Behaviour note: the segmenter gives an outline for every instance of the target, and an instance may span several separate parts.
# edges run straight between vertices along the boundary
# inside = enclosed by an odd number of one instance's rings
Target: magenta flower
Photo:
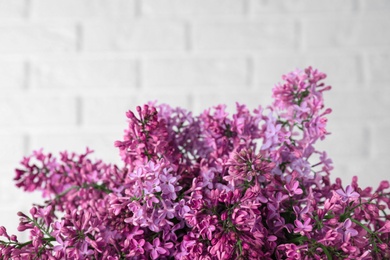
[[[341,198],[343,202],[346,202],[350,200],[355,200],[360,197],[359,193],[355,192],[353,188],[349,184],[346,188],[346,190],[344,191],[341,189],[336,190],[336,192]]]
[[[342,234],[344,243],[345,242],[348,242],[351,236],[352,237],[358,235],[358,231],[353,228],[351,228],[352,224],[352,222],[349,218],[345,220],[341,227],[336,230],[341,234]]]
[[[356,177],[344,190],[341,180],[331,181],[332,161],[325,152],[316,148],[316,143],[327,136],[327,116],[332,110],[324,106],[323,93],[331,88],[322,82],[326,75],[310,67],[283,76],[283,82],[273,88],[274,103],[270,106],[257,108],[252,112],[244,105],[238,103],[231,117],[223,104],[207,109],[197,116],[183,109],[149,103],[126,113],[128,124],[122,139],[115,142],[123,163],[119,165],[107,164],[100,160],[91,159],[91,149],[79,154],[64,151],[57,157],[39,150],[22,159],[20,168],[15,171],[16,186],[28,191],[39,191],[46,200],[42,205],[34,205],[27,214],[19,212],[19,231],[26,232],[27,241],[19,241],[17,236],[8,234],[6,229],[0,225],[0,259],[105,259],[109,260],[130,259],[265,259],[327,259],[330,255],[335,259],[388,259],[390,255],[390,233],[389,210],[390,202],[389,181],[383,181],[377,189],[360,187]]]
[[[296,260],[301,259],[301,255],[300,252],[301,252],[295,244],[286,244],[284,249],[286,252],[287,259],[291,260],[298,259]]]
[[[163,190],[162,190],[164,194],[166,194],[173,193],[175,190],[174,185],[176,181],[177,178],[170,174],[165,175],[163,174],[159,176],[161,182],[163,186]]]
[[[294,221],[294,223],[296,227],[294,230],[295,233],[300,233],[302,235],[306,234],[304,233],[312,231],[313,227],[314,226],[310,225],[311,220],[312,219],[308,218],[302,223],[301,221],[297,220]]]
[[[168,251],[164,248],[160,246],[161,243],[159,238],[155,238],[153,241],[153,244],[151,244],[148,242],[147,241],[145,246],[146,250],[150,251],[150,255],[152,259],[158,259],[159,257],[160,256],[165,255],[167,252]]]
[[[281,129],[282,128],[281,124],[277,124],[275,119],[272,114],[269,114],[269,118],[267,122],[266,128],[265,135],[264,134],[265,139],[264,143],[261,148],[262,150],[271,149],[279,142],[279,137],[278,133]]]
[[[201,236],[205,239],[211,240],[212,238],[212,234],[216,229],[216,227],[212,224],[212,220],[211,220],[210,216],[208,216],[199,223],[199,228],[200,232],[199,232]]]
[[[160,210],[158,210],[159,215],[159,219],[166,219],[164,218],[170,219],[174,218],[176,214],[175,214],[176,212],[174,208],[170,207],[167,206],[167,203],[162,202],[163,206]]]
[[[93,255],[94,254],[94,250],[93,250],[89,248],[89,244],[87,243],[82,243],[82,244],[79,250],[79,258],[83,259],[84,258],[85,258],[90,255]]]
[[[145,187],[146,185],[145,190],[149,193],[160,192],[161,190],[160,183],[159,179],[153,179],[145,182]]]
[[[56,252],[63,251],[68,247],[69,241],[68,242],[65,238],[65,242],[59,235],[58,237],[57,235],[56,240],[58,244],[53,247],[53,251]]]
[[[385,233],[389,233],[390,231],[390,220],[386,220],[386,221],[382,227],[378,230],[378,232]]]
[[[135,252],[134,251],[134,255],[143,255],[145,251],[144,250],[145,240],[143,239],[137,240],[133,239],[132,242],[132,247]]]
[[[284,185],[285,188],[288,192],[291,197],[295,195],[299,195],[303,193],[302,189],[300,188],[299,187],[299,182],[295,180],[294,181],[290,181],[292,182],[285,184],[287,185]]]

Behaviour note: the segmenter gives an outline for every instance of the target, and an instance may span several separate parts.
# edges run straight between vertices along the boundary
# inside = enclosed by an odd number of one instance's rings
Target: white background
[[[157,100],[193,110],[195,114],[210,106],[225,102],[233,111],[235,100],[252,107],[270,104],[272,86],[281,80],[281,75],[297,68],[303,68],[310,65],[328,74],[327,84],[333,85],[333,90],[326,95],[326,104],[335,111],[329,118],[329,128],[332,133],[321,145],[333,159],[335,167],[333,179],[339,175],[347,184],[355,174],[359,177],[361,186],[377,186],[381,179],[389,179],[390,155],[390,35],[390,1],[382,0],[306,0],[283,1],[237,0],[0,0],[0,224],[15,232],[18,221],[17,210],[28,211],[32,200],[38,201],[39,197],[16,189],[13,184],[14,169],[22,157],[41,147],[54,153],[67,149],[81,152],[87,146],[96,150],[96,156],[111,162],[118,162],[117,150],[112,146],[114,141],[120,139],[126,124],[125,111],[149,100]]]

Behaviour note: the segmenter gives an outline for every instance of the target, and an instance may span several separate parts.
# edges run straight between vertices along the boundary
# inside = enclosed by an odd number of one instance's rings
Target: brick
[[[263,50],[274,49],[283,50],[285,49],[292,50],[297,47],[296,27],[292,21],[283,20],[250,22],[230,21],[218,20],[214,22],[199,22],[193,24],[193,46],[194,50]]]
[[[390,52],[386,52],[384,53],[380,53],[370,54],[368,58],[368,67],[367,65],[368,73],[368,77],[369,81],[374,82],[379,82],[383,81],[384,82],[388,82],[390,79],[389,71],[390,63]]]
[[[135,87],[137,80],[136,70],[137,71],[135,60],[132,60],[119,58],[117,59],[95,58],[75,58],[70,58],[36,60],[32,61],[30,79],[31,77],[31,85],[35,88],[59,88],[63,89],[72,88],[105,88],[109,89],[114,88],[131,88]]]
[[[15,197],[13,197],[9,200],[5,199],[0,199],[0,202],[2,206],[0,206],[0,225],[5,227],[7,231],[8,234],[21,234],[17,231],[17,228],[19,224],[19,218],[21,218],[17,216],[17,212],[21,209],[15,205]],[[9,187],[4,187],[1,191],[2,195],[4,193],[8,193],[9,195]],[[23,241],[25,240],[20,240],[20,236],[18,235],[18,239],[19,241]],[[4,239],[3,236],[2,239]]]
[[[56,156],[61,152],[66,150],[70,152],[83,153],[85,152],[87,147],[95,151],[90,157],[92,159],[101,159],[107,163],[120,163],[119,150],[114,145],[115,140],[122,140],[123,134],[123,129],[117,129],[114,131],[96,131],[96,129],[88,129],[84,131],[72,131],[68,129],[64,129],[61,131],[47,131],[39,133],[33,133],[31,136],[30,149],[33,150],[43,147],[45,152],[50,152]],[[125,128],[127,124],[123,124]]]
[[[295,70],[297,68],[302,70],[310,66],[318,70],[327,74],[327,78],[323,82],[336,88],[340,86],[345,90],[345,86],[356,89],[356,83],[361,82],[361,70],[360,59],[355,54],[334,53],[314,54],[306,53],[302,55],[280,54],[276,54],[258,55],[255,60],[255,72],[256,82],[263,83],[267,83],[271,86],[278,82],[282,82],[281,76]],[[341,86],[340,83],[344,83]]]
[[[185,38],[186,34],[185,29],[185,24],[177,21],[143,20],[134,20],[123,22],[111,23],[113,22],[97,22],[85,23],[83,27],[83,48],[88,51],[104,51],[108,50],[121,51],[156,51],[179,50],[184,50],[185,46]]]
[[[389,156],[390,154],[390,134],[389,136],[390,128],[390,124],[375,124],[377,125],[372,125],[372,133],[373,131],[372,138],[371,151],[373,158],[385,158]]]
[[[27,7],[26,4],[26,0],[14,0],[12,1],[0,1],[0,19],[4,19],[4,18],[8,19],[13,18],[22,18],[26,15],[26,11]]]
[[[345,48],[350,47],[363,48],[372,47],[387,47],[390,43],[390,37],[387,35],[390,28],[390,19],[386,16],[376,15],[378,16],[344,16],[341,18],[338,16],[328,16],[320,18],[305,19],[303,23],[303,44],[308,48],[332,48],[341,47]]]
[[[82,123],[88,126],[95,125],[117,125],[122,126],[126,124],[127,120],[125,115],[127,111],[135,107],[135,99],[133,96],[125,95],[116,96],[110,95],[104,96],[89,96],[84,98],[82,102]]]
[[[2,178],[0,184],[0,225],[6,227],[8,234],[17,234],[19,241],[26,241],[28,238],[28,234],[18,232],[17,228],[19,224],[19,217],[17,216],[17,212],[21,211],[25,213],[28,213],[33,203],[38,203],[42,204],[43,200],[40,193],[36,192],[33,193],[29,192],[25,192],[21,189],[16,188],[13,180],[14,176],[14,172],[0,172]]]
[[[339,120],[333,120],[332,115],[327,116],[328,119],[327,130],[332,133],[326,137],[323,141],[318,141],[315,146],[317,149],[325,151],[330,154],[335,158],[342,158],[350,160],[354,159],[359,160],[367,158],[369,155],[369,149],[370,145],[371,137],[369,129],[365,126],[358,122],[351,123],[350,121],[346,122],[343,122]]]
[[[6,133],[4,134],[0,134],[0,164],[3,171],[13,172],[14,167],[16,167],[19,163],[22,158],[25,147],[25,137],[21,134],[12,134]]]
[[[25,192],[21,189],[17,188],[13,180],[15,176],[14,172],[2,173],[2,180],[0,184],[0,211],[4,211],[8,210],[12,211],[12,216],[18,220],[16,213],[21,210],[25,208],[25,206],[30,205],[34,202],[38,202],[42,201],[39,192],[35,193]],[[4,225],[4,221],[0,221],[0,225]],[[15,168],[19,168],[19,165],[15,165]],[[31,208],[27,208],[28,211]]]
[[[0,127],[11,126],[55,126],[72,125],[76,124],[76,104],[75,99],[71,97],[61,96],[25,95],[16,95],[12,96],[2,96],[0,99]]]
[[[249,2],[250,6],[250,11],[254,13],[259,13],[264,14],[275,13],[306,12],[323,12],[330,11],[334,12],[345,11],[350,11],[355,9],[355,5],[353,0],[348,0],[342,1],[334,0],[326,1],[316,0],[308,2],[304,0],[287,1],[279,0],[252,0]]]
[[[150,0],[141,1],[141,6],[142,14],[149,15],[205,15],[237,14],[241,14],[244,12],[245,4],[243,0],[180,0],[162,0],[156,1]]]
[[[361,11],[366,12],[388,12],[390,9],[390,2],[386,0],[360,0],[361,10]]]
[[[334,172],[333,179],[337,176],[342,178],[344,186],[350,184],[353,176],[357,176],[359,185],[361,188],[372,187],[376,189],[382,180],[386,180],[390,181],[388,170],[390,166],[390,161],[386,160],[369,159],[363,160],[344,160],[340,157],[331,176]]]
[[[143,75],[142,82],[145,86],[164,87],[169,86],[173,87],[216,86],[247,85],[248,83],[248,65],[245,59],[241,58],[167,58],[165,59],[149,59],[144,61],[144,65],[142,69]]]
[[[80,18],[84,19],[97,18],[113,18],[134,16],[136,7],[134,0],[32,0],[31,9],[32,17],[37,19],[46,18]]]
[[[38,52],[55,52],[74,51],[77,46],[77,38],[76,27],[72,25],[61,25],[31,24],[5,25],[3,23],[0,27],[0,52],[19,52],[23,53]]]
[[[385,116],[384,111],[390,111],[390,93],[387,89],[383,89],[380,91],[371,91],[367,90],[351,91],[338,91],[334,90],[327,94],[325,103],[327,107],[329,107],[333,109],[332,117],[336,119],[355,120],[366,120],[366,122],[372,122],[376,120],[381,120],[386,119],[386,114]]]
[[[17,90],[22,88],[25,87],[25,65],[23,62],[17,61],[0,61],[0,89]]]

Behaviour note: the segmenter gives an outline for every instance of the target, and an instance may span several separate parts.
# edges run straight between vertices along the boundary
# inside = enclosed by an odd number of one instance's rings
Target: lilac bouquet
[[[238,259],[390,259],[390,202],[389,181],[382,181],[377,189],[359,187],[356,177],[344,188],[339,178],[332,184],[329,177],[333,164],[324,151],[318,151],[314,146],[317,140],[323,140],[328,133],[326,129],[326,116],[332,110],[324,107],[323,92],[331,88],[320,82],[327,76],[310,67],[302,71],[296,71],[283,76],[284,82],[275,86],[273,90],[274,103],[267,107],[259,107],[251,112],[243,105],[237,104],[237,112],[229,117],[223,104],[207,110],[197,117],[182,109],[163,105],[148,104],[126,113],[129,122],[123,140],[114,142],[124,163],[119,166],[90,159],[91,149],[80,155],[64,152],[57,158],[40,150],[23,159],[15,177],[16,185],[26,191],[41,191],[46,200],[43,205],[34,205],[28,213],[19,212],[20,222],[17,230],[30,232],[29,240],[21,243],[15,235],[8,234],[5,227],[0,227],[0,259]]]

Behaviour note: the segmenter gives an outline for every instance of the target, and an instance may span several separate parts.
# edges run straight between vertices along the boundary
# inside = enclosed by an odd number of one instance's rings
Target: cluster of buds
[[[390,259],[390,202],[389,181],[382,181],[377,189],[359,186],[356,176],[346,187],[337,179],[333,184],[330,180],[332,161],[325,152],[315,149],[315,143],[328,135],[326,128],[327,116],[331,111],[323,103],[323,92],[331,89],[322,82],[326,75],[310,67],[302,71],[298,70],[283,76],[283,83],[276,85],[273,90],[274,103],[267,107],[258,107],[252,113],[245,105],[237,104],[237,111],[230,117],[223,104],[209,109],[196,117],[184,109],[150,103],[126,113],[129,123],[123,139],[115,142],[122,159],[122,165],[114,165],[90,159],[91,149],[82,154],[63,152],[58,158],[39,150],[22,160],[22,167],[16,170],[16,185],[28,192],[40,191],[46,200],[43,205],[34,205],[28,214],[19,212],[20,222],[18,230],[29,232],[29,240],[21,242],[15,235],[9,235],[4,227],[0,226],[0,259],[185,259],[362,259]]]

